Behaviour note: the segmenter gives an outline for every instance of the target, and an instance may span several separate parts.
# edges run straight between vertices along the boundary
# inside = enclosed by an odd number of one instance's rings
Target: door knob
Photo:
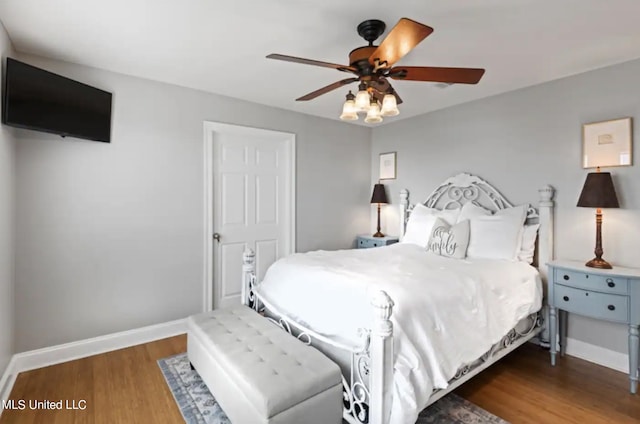
[[[217,241],[219,244],[220,242],[220,238],[221,238],[220,234],[216,232],[216,233],[213,234],[213,239]]]

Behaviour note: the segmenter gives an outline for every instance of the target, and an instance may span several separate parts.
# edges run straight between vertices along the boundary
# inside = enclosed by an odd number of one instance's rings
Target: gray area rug
[[[229,420],[195,370],[191,370],[186,352],[171,357],[160,359],[158,364],[187,424],[230,424]],[[422,411],[416,424],[507,424],[509,423],[454,394],[450,394]]]

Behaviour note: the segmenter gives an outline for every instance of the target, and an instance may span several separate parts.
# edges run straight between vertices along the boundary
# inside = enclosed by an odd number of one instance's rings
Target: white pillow
[[[430,210],[436,211],[436,216],[440,218],[448,224],[450,225],[454,225],[458,222],[458,218],[461,212],[460,207],[455,209],[443,209],[445,210],[432,209]]]
[[[408,220],[404,236],[403,235],[401,243],[410,243],[418,245],[422,247],[426,247],[428,243],[430,232],[437,218],[430,208],[428,208],[421,204],[416,204],[413,209]]]
[[[460,209],[439,211],[438,209],[429,208],[421,204],[416,204],[413,209],[408,220],[404,236],[403,235],[401,243],[411,243],[426,248],[430,238],[431,232],[437,218],[441,218],[450,225],[455,223],[460,212]]]
[[[492,211],[491,211],[473,203],[474,202],[469,202],[464,204],[460,210],[460,213],[458,217],[457,222],[459,222],[477,217],[484,216],[492,215]]]
[[[465,258],[469,240],[469,220],[465,220],[453,226],[450,225],[440,218],[437,218],[432,230],[430,239],[426,250],[441,256],[449,257],[459,259]]]
[[[535,243],[537,235],[538,230],[540,226],[539,224],[534,224],[532,225],[525,225],[522,232],[521,243],[517,259],[531,264],[533,263],[535,248]]]
[[[493,215],[485,216],[480,216],[470,219],[470,236],[469,245],[467,251],[467,257],[472,258],[506,259],[511,260],[516,259],[521,243],[522,232],[527,210],[526,205],[503,209],[497,212]]]

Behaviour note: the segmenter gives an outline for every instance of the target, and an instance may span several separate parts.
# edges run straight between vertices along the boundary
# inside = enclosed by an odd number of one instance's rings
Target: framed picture
[[[387,153],[382,153],[379,155],[380,159],[379,172],[379,180],[396,179],[396,152],[389,152]]]
[[[631,118],[624,118],[614,120],[584,124],[583,127],[583,168],[607,167],[616,166],[627,166],[632,164],[632,125]]]

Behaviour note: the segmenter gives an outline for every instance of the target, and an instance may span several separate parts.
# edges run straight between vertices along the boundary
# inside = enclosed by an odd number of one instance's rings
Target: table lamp
[[[613,267],[601,257],[603,253],[601,232],[602,222],[602,213],[601,208],[618,208],[619,205],[610,172],[599,172],[599,167],[597,172],[588,174],[577,204],[578,207],[591,207],[596,208],[596,244],[594,252],[596,257],[584,264],[589,267],[605,269],[610,269]]]
[[[377,232],[372,237],[384,237],[384,235],[381,231],[380,222],[380,214],[381,204],[388,204],[385,188],[383,184],[378,183],[374,185],[374,187],[370,203],[373,204],[377,204]]]

